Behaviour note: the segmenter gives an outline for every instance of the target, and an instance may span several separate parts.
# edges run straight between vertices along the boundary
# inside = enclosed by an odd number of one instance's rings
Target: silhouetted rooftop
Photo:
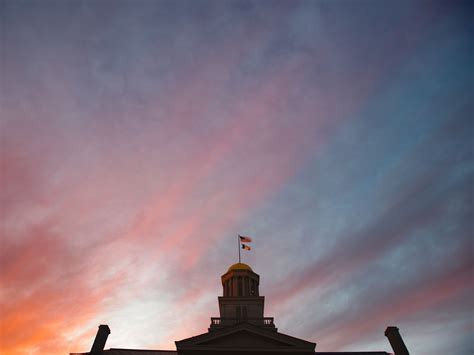
[[[103,355],[176,355],[178,351],[170,350],[149,350],[133,349],[111,348],[111,349],[103,351]],[[72,353],[69,355],[82,355],[91,354],[88,352],[86,353]]]

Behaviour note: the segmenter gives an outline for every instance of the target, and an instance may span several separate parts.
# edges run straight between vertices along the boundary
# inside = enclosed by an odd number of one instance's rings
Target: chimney
[[[91,354],[95,355],[102,354],[104,348],[109,334],[110,334],[110,329],[107,325],[101,324],[103,325],[99,325],[97,333],[93,344],[90,353]]]
[[[409,355],[409,353],[407,349],[399,332],[399,328],[394,326],[389,326],[385,331],[385,335],[388,339],[395,354],[396,355]]]

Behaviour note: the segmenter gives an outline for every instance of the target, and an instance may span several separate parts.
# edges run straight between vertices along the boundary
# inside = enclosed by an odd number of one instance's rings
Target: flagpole
[[[241,250],[240,245],[240,236],[238,235],[238,243],[239,259],[239,263],[241,263],[241,253],[240,248]]]

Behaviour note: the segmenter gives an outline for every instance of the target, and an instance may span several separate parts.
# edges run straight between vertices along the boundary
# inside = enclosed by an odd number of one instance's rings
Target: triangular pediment
[[[290,346],[292,345],[278,340],[272,337],[264,336],[260,334],[246,330],[240,330],[228,334],[200,342],[195,345],[199,345],[212,346],[227,347],[242,348],[256,347],[260,348],[273,347]]]
[[[176,346],[179,354],[179,350],[201,350],[214,351],[227,349],[234,351],[250,351],[248,350],[285,352],[289,351],[304,352],[313,352],[316,344],[286,335],[273,330],[267,330],[248,323],[240,323],[228,328],[212,331],[193,337],[176,342]]]

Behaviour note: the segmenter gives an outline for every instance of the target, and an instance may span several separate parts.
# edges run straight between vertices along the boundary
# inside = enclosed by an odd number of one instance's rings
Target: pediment
[[[234,326],[206,333],[176,342],[177,350],[215,350],[232,349],[234,352],[240,350],[245,351],[250,349],[254,350],[277,351],[313,351],[316,344],[286,335],[273,330],[262,329],[257,326],[247,323],[241,323]]]
[[[272,337],[268,337],[245,330],[240,330],[235,332],[221,336],[197,343],[196,345],[211,346],[225,347],[240,348],[251,348],[258,347],[256,348],[278,347],[285,346],[287,347],[292,345],[278,340]]]

